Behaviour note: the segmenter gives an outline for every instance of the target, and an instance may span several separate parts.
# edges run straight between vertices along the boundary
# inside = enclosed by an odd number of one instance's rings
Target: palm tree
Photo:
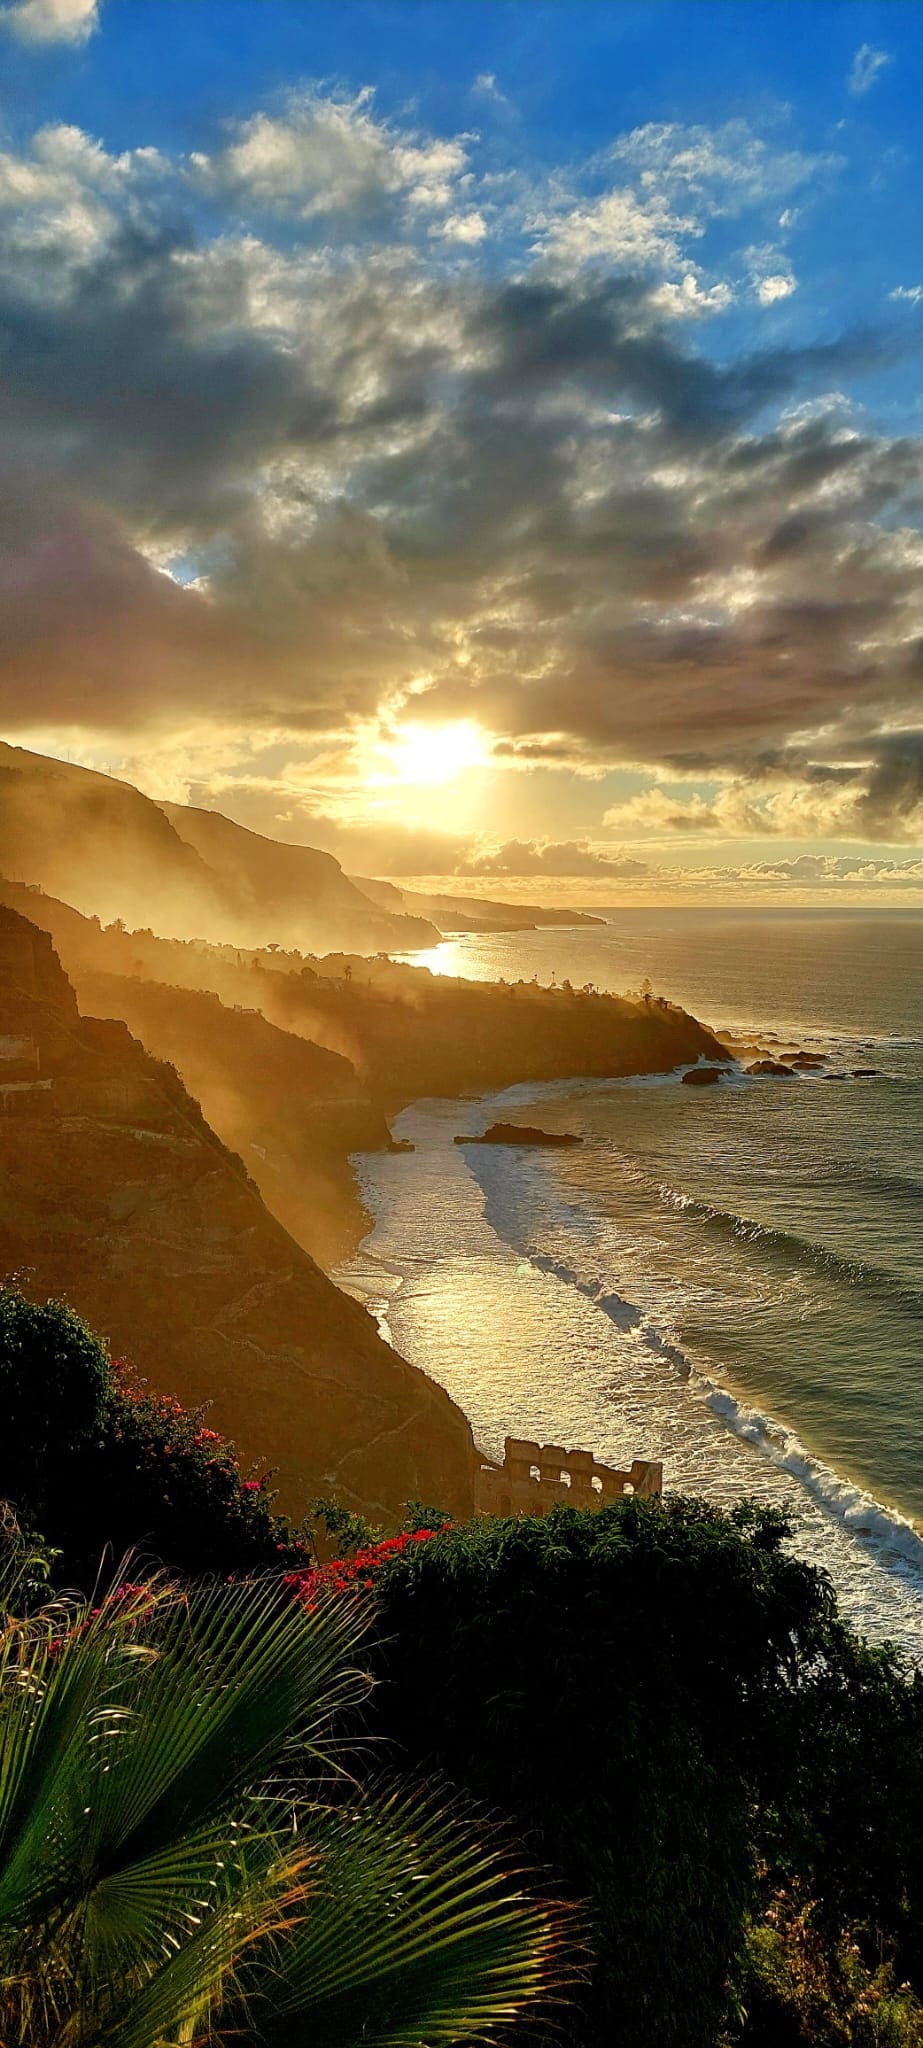
[[[6,2048],[165,2048],[167,2044],[242,2043],[248,2048],[423,2047],[492,2039],[548,1990],[557,1967],[559,1916],[530,1897],[468,1811],[395,1786],[358,1784],[337,1738],[344,1715],[368,1687],[356,1659],[366,1625],[358,1605],[342,1595],[318,1599],[307,1611],[278,1580],[181,1588],[164,1580],[115,1588],[96,1606],[57,1603],[24,1620],[13,1618],[28,1559],[20,1541],[0,1580],[0,2038]]]

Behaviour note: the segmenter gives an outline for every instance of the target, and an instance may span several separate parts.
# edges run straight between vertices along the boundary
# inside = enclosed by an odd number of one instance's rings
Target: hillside
[[[116,918],[188,939],[203,934],[241,947],[273,942],[312,951],[341,945],[360,952],[409,949],[434,943],[439,934],[432,923],[379,908],[350,883],[333,857],[306,847],[282,846],[239,827],[218,814],[159,805],[126,782],[0,742],[0,871],[110,921]]]
[[[391,1139],[384,1115],[360,1084],[354,1066],[340,1055],[269,1023],[255,1008],[224,1005],[216,993],[173,986],[139,977],[78,971],[73,974],[81,1005],[96,1015],[123,1019],[151,1053],[174,1064],[220,1138],[242,1155],[270,1210],[323,1266],[335,1265],[367,1228],[349,1162],[349,1153],[387,1148]]]
[[[354,945],[357,951],[406,950],[435,943],[439,935],[433,924],[420,915],[409,916],[379,907],[348,879],[333,856],[308,847],[276,841],[242,827],[218,813],[164,802],[160,808],[183,843],[201,857],[237,902],[246,944],[270,942],[323,950],[332,942],[321,934],[349,928],[356,933]]]
[[[283,1504],[299,1513],[313,1494],[330,1491],[371,1513],[389,1515],[408,1497],[422,1496],[463,1512],[470,1504],[474,1454],[469,1424],[445,1394],[382,1342],[366,1312],[340,1293],[269,1212],[239,1159],[219,1141],[173,1069],[150,1057],[122,1023],[84,1017],[48,936],[13,910],[0,908],[0,1276],[16,1275],[33,1297],[64,1296],[159,1388],[192,1403],[213,1399],[215,1425],[236,1438],[245,1459],[262,1453],[279,1472]]]
[[[150,932],[107,929],[40,894],[0,879],[0,897],[50,931],[72,977],[103,972],[214,992],[227,1005],[259,1010],[271,1024],[340,1055],[356,1070],[359,1088],[388,1113],[419,1096],[475,1093],[523,1081],[664,1071],[696,1059],[725,1060],[728,1051],[704,1025],[661,997],[623,997],[568,987],[464,981],[407,964],[338,953],[305,960],[299,955],[163,939]]]
[[[553,907],[508,903],[487,898],[448,894],[432,894],[403,889],[393,883],[353,876],[357,887],[383,908],[399,913],[413,913],[428,919],[444,934],[463,932],[469,933],[514,932],[547,928],[585,927],[604,924],[606,919],[563,906]]]
[[[631,998],[563,987],[466,981],[386,960],[370,961],[339,955],[317,960],[310,976],[269,971],[261,975],[258,999],[265,1015],[283,1027],[345,1052],[373,1096],[389,1111],[420,1096],[481,1093],[528,1080],[554,1080],[579,1075],[606,1077],[664,1071],[699,1058],[726,1060],[728,1055],[709,1030],[679,1008],[658,997]]]

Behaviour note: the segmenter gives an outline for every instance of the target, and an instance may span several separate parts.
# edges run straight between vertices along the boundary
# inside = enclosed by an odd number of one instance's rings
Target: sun
[[[489,749],[485,733],[472,721],[465,720],[441,725],[410,724],[400,727],[383,748],[390,779],[409,787],[432,787],[452,782],[469,769],[486,764],[489,759]]]

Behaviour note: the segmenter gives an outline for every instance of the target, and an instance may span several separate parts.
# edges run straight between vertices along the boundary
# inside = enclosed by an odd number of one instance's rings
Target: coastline
[[[540,1160],[478,1147],[478,1179],[452,1141],[460,1123],[458,1098],[417,1099],[398,1118],[398,1134],[416,1142],[417,1155],[401,1161],[368,1154],[353,1163],[373,1225],[356,1252],[332,1277],[364,1304],[387,1339],[444,1387],[469,1417],[478,1446],[494,1458],[506,1432],[582,1444],[615,1464],[632,1455],[664,1457],[666,1491],[700,1492],[726,1506],[745,1496],[783,1504],[796,1520],[795,1548],[831,1573],[849,1615],[873,1638],[893,1637],[918,1661],[923,1655],[923,1541],[912,1521],[836,1469],[805,1438],[760,1405],[737,1375],[714,1378],[643,1322],[612,1284],[589,1284],[579,1268],[530,1246],[509,1226],[510,1201],[527,1176],[543,1173]],[[536,1103],[530,1087],[468,1099],[473,1121]],[[540,1094],[542,1121],[550,1105],[546,1090]],[[561,1116],[573,1114],[573,1101],[561,1102]]]

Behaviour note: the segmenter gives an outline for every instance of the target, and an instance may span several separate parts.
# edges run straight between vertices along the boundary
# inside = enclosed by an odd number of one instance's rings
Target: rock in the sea
[[[485,1133],[475,1136],[465,1134],[456,1136],[454,1143],[461,1145],[474,1144],[523,1145],[557,1147],[578,1145],[584,1141],[579,1136],[569,1133],[550,1133],[534,1127],[498,1122],[489,1127]]]
[[[868,1067],[853,1070],[853,1078],[868,1078],[880,1076],[883,1070]]]
[[[688,1070],[681,1077],[683,1084],[697,1086],[707,1086],[716,1084],[720,1081],[722,1070],[712,1066],[698,1066]]]
[[[800,1050],[790,1057],[789,1063],[793,1068],[806,1070],[821,1068],[826,1064],[823,1056]]]
[[[763,1058],[753,1063],[746,1068],[746,1072],[750,1075],[761,1076],[775,1076],[789,1078],[794,1078],[794,1072],[793,1067],[769,1058]]]

